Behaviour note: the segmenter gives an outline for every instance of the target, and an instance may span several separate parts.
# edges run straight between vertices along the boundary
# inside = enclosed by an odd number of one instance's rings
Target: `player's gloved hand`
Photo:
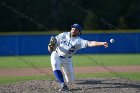
[[[55,46],[49,44],[48,47],[48,51],[50,52],[55,51]]]
[[[57,40],[56,39],[54,36],[51,36],[50,40],[49,45],[53,45],[52,46],[56,45]]]
[[[50,39],[50,41],[48,47],[49,52],[55,51],[56,47],[56,42],[57,42],[56,38],[52,36]]]

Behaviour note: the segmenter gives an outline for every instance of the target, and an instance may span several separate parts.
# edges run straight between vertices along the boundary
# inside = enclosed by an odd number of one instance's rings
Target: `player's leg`
[[[60,87],[59,91],[64,91],[68,90],[68,88],[64,81],[63,75],[60,69],[60,64],[61,66],[62,61],[58,55],[54,50],[51,55],[51,63],[54,74],[56,78],[60,83]]]
[[[57,53],[55,52],[57,51],[53,51],[51,55],[51,63],[54,74],[56,78],[60,83],[64,83],[64,80],[61,70],[60,71],[61,60]]]
[[[62,69],[64,73],[66,81],[67,82],[74,82],[74,73],[72,60],[73,59],[70,58],[66,59],[64,63],[62,63]]]

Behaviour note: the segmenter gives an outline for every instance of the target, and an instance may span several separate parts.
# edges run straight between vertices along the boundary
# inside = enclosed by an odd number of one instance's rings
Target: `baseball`
[[[110,39],[110,43],[114,43],[116,41],[114,39]]]

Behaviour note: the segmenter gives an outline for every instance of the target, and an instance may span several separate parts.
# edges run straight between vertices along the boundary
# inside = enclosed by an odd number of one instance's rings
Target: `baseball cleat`
[[[67,91],[69,89],[67,85],[65,83],[61,83],[59,91]]]

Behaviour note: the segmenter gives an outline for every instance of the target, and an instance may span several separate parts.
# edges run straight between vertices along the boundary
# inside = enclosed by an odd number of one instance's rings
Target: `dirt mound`
[[[61,92],[64,93],[140,93],[140,82],[138,81],[133,81],[124,79],[114,78],[108,79],[110,78],[94,78],[92,79],[78,79],[73,83],[69,83],[68,85],[70,89],[66,92]],[[22,82],[18,83],[5,85],[0,85],[0,93],[58,93],[59,85],[60,84],[56,81],[38,80],[33,80],[31,81]]]

